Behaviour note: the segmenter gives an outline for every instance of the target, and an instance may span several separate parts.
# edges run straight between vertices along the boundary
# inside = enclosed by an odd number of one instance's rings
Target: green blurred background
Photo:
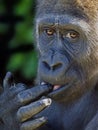
[[[5,74],[7,71],[11,71],[15,76],[15,80],[19,82],[23,82],[29,85],[33,84],[36,76],[37,64],[37,55],[35,50],[34,49],[34,25],[35,7],[35,0],[0,0],[0,45],[0,76],[1,80],[3,79]]]

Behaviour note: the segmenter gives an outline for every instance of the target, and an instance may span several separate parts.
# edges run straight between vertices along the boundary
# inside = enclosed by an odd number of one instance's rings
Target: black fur
[[[42,0],[38,5],[37,9],[36,18],[36,27],[37,43],[37,47],[39,54],[39,63],[38,76],[39,82],[43,81],[50,84],[63,86],[65,85],[65,89],[62,91],[59,90],[50,96],[53,100],[53,105],[48,109],[44,112],[42,114],[46,115],[49,120],[46,126],[43,127],[42,130],[45,129],[46,130],[49,128],[55,130],[60,130],[58,129],[67,130],[97,130],[98,126],[96,123],[97,119],[96,114],[98,110],[98,102],[97,104],[98,96],[97,88],[98,78],[98,59],[97,55],[98,47],[98,33],[97,29],[98,29],[97,23],[98,19],[98,14],[97,10],[98,8],[98,4],[97,0],[91,0],[93,1],[87,0],[88,1],[80,0]],[[69,40],[61,38],[66,35],[66,30],[74,30],[79,33],[80,39],[74,43]],[[49,29],[54,29],[56,33],[52,36],[48,36],[45,33],[45,27]],[[92,3],[92,5],[89,4]],[[67,83],[67,89],[66,87]]]
[[[2,91],[0,94],[0,130],[56,130],[98,130],[98,0],[37,0],[37,6],[35,23],[36,29],[36,37],[37,49],[39,56],[37,83],[37,86],[30,89],[26,89],[27,87],[22,84],[14,84],[12,73],[7,73],[4,79]]]

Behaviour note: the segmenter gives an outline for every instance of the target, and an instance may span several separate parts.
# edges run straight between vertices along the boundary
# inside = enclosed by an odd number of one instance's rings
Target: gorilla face
[[[64,101],[68,101],[76,98],[79,97],[85,92],[91,89],[94,87],[97,81],[98,67],[98,59],[96,56],[94,49],[98,51],[97,42],[98,38],[93,39],[94,35],[94,31],[92,35],[92,30],[88,17],[84,18],[80,16],[75,16],[75,13],[71,15],[67,13],[68,11],[62,14],[63,13],[53,11],[57,13],[52,14],[54,12],[46,14],[44,13],[38,16],[37,19],[36,24],[37,46],[39,53],[38,77],[40,84],[44,84],[49,83],[47,84],[52,84],[53,88],[53,92],[52,92],[48,95],[56,100]]]

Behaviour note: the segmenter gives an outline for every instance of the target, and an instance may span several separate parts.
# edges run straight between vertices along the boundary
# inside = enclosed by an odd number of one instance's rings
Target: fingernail
[[[52,102],[53,101],[49,98],[45,99],[43,99],[42,102],[43,104],[44,102],[45,106],[50,106]]]
[[[41,121],[46,121],[48,119],[46,117],[42,117],[38,119]]]

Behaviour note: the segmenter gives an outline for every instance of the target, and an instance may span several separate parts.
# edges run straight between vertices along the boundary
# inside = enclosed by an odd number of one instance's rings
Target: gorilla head
[[[38,85],[27,90],[26,89],[23,84],[14,84],[11,80],[12,75],[9,72],[5,77],[2,92],[0,96],[0,130],[34,130],[40,128],[42,128],[39,130],[98,130],[98,91],[97,87],[98,83],[98,24],[98,0],[38,0],[38,3],[36,17],[36,37],[37,49],[39,54],[38,75]]]
[[[97,10],[98,4],[97,0],[90,1],[90,0],[85,1],[83,0],[72,0],[43,0],[38,2],[38,8],[36,18],[36,28],[37,42],[37,46],[39,53],[39,57],[38,78],[40,83],[45,82],[43,83],[48,83],[53,85],[53,90],[54,90],[50,95],[54,97],[56,99],[67,101],[74,99],[75,99],[96,86],[98,73],[98,22],[97,17],[98,19],[98,14]],[[64,97],[60,98],[61,94]]]
[[[95,87],[97,82],[98,70],[98,9],[98,4],[97,0],[47,0],[43,0],[40,2],[39,0],[38,3],[36,18],[36,31],[37,47],[39,54],[39,58],[38,75],[39,83],[48,83],[53,85],[53,92],[49,95],[52,97],[57,100],[67,101],[76,99],[83,95],[85,92],[89,91]]]

